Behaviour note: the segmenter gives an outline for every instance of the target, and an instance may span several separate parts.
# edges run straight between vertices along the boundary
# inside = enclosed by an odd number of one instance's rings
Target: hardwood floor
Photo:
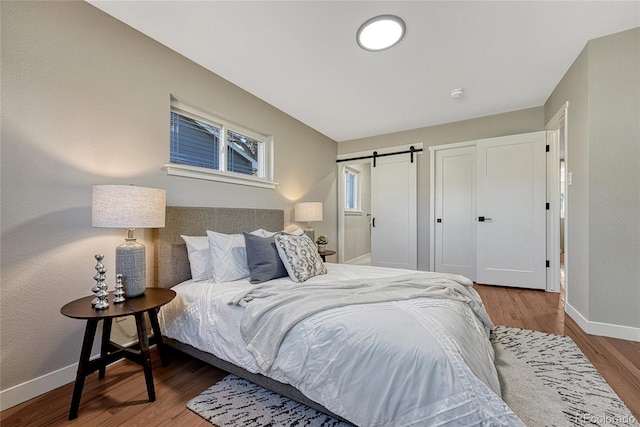
[[[108,367],[105,378],[98,381],[97,372],[87,377],[79,408],[78,418],[72,421],[67,420],[73,388],[73,384],[68,384],[36,398],[0,413],[0,423],[1,427],[20,426],[162,426],[172,427],[177,426],[210,426],[212,425],[185,407],[187,402],[224,377],[226,373],[178,352],[171,351],[171,364],[164,369],[161,365],[157,351],[154,347],[151,352],[156,396],[156,402],[149,402],[142,368],[135,363],[125,360]]]
[[[172,363],[166,368],[162,368],[155,348],[152,352],[153,370],[157,399],[154,403],[148,403],[143,373],[140,366],[125,360],[108,368],[106,377],[102,380],[97,380],[97,373],[87,377],[77,420],[67,421],[73,385],[69,384],[0,413],[0,423],[3,427],[16,426],[61,426],[65,425],[88,426],[212,426],[207,422],[186,408],[186,403],[207,388],[224,377],[226,373],[177,352],[171,352]],[[585,334],[563,311],[562,295],[540,291],[477,285],[478,290],[494,323],[507,326],[517,327],[570,336],[576,343],[631,410],[636,419],[640,419],[640,343],[595,336]]]

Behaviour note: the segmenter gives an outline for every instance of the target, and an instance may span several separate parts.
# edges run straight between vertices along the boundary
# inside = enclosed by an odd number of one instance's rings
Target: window
[[[269,188],[274,188],[278,184],[273,182],[272,138],[199,111],[178,102],[174,101],[171,108],[170,161],[166,166],[168,174]]]
[[[221,127],[213,125],[172,112],[171,115],[171,138],[170,161],[176,163],[214,169],[219,169],[219,154]]]
[[[257,176],[259,170],[258,165],[263,143],[260,141],[231,130],[227,130],[227,167],[229,171],[243,173],[249,175]]]
[[[360,171],[346,166],[345,171],[345,201],[344,205],[347,212],[361,212],[360,197],[360,186],[359,177]]]

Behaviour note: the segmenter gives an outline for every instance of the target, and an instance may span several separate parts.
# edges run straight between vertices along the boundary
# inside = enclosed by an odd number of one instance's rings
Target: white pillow
[[[286,234],[275,234],[276,247],[279,255],[291,279],[296,282],[303,282],[314,276],[328,273],[323,263],[315,245],[308,236],[304,235],[299,236]]]
[[[275,235],[276,234],[281,233],[295,235],[299,235],[297,236],[304,234],[304,231],[300,228],[299,227],[290,232],[285,230],[278,232],[272,232],[262,229],[256,230],[256,232],[259,232],[263,234],[259,234],[260,236],[265,237],[270,237]]]
[[[215,283],[228,282],[246,278],[250,275],[247,259],[244,236],[241,234],[225,234],[207,230],[208,243],[210,254],[210,258],[213,268],[213,279]],[[260,229],[249,233],[255,235],[262,236]]]
[[[211,261],[208,238],[207,236],[191,236],[181,235],[182,239],[185,241],[188,252],[188,257],[190,265],[192,279],[195,281],[209,280],[213,278],[213,265]]]

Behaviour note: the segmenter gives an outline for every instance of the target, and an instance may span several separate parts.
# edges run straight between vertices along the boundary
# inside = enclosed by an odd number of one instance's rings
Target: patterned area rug
[[[340,421],[334,418],[233,375],[229,375],[189,402],[187,407],[202,417],[218,427],[269,427],[292,426],[299,427],[351,427],[351,425]]]
[[[569,337],[528,330],[498,326],[492,332],[491,338],[496,354],[496,365],[502,388],[502,397],[527,426],[639,426],[638,422],[624,404],[573,341]]]
[[[496,365],[502,386],[503,398],[526,425],[533,427],[550,426],[639,426],[638,422],[593,366],[569,337],[560,336],[527,330],[497,326],[490,336],[496,351]],[[218,427],[274,427],[278,426],[323,427],[348,427],[349,425],[230,374],[189,402],[188,408]]]

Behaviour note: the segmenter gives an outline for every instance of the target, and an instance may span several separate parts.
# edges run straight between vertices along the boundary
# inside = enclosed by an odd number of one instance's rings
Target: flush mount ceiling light
[[[360,47],[366,50],[373,51],[379,51],[387,49],[395,45],[401,41],[405,33],[405,22],[400,18],[394,15],[380,15],[370,19],[361,25],[357,32],[357,42]]]

